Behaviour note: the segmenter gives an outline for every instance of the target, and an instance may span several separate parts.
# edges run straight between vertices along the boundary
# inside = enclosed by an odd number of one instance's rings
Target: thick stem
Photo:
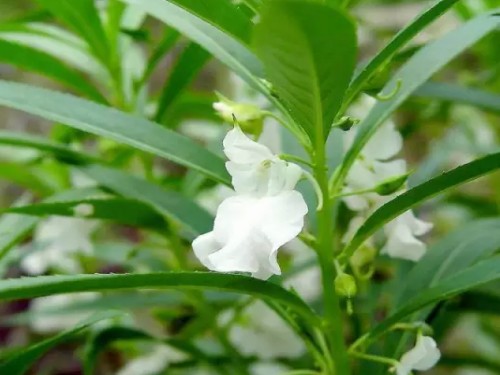
[[[333,264],[333,229],[332,200],[329,191],[325,148],[324,143],[320,141],[317,145],[315,157],[315,166],[314,173],[323,197],[323,206],[318,213],[318,230],[317,239],[318,243],[317,247],[318,255],[321,264],[323,293],[324,311],[326,326],[326,335],[330,343],[331,353],[335,366],[335,375],[350,375],[349,361],[344,340],[342,318],[339,300],[334,288],[334,281],[336,274]]]

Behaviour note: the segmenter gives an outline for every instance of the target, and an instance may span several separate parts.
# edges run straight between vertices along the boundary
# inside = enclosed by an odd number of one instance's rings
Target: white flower
[[[96,226],[96,222],[77,218],[53,216],[38,225],[35,231],[33,243],[38,249],[25,257],[21,262],[21,268],[26,272],[32,275],[37,275],[43,273],[52,267],[68,272],[74,273],[82,271],[75,255],[79,254],[92,254],[93,246],[90,237]]]
[[[73,213],[74,211],[75,216],[84,217],[90,216],[94,214],[94,207],[92,204],[88,203],[80,203],[73,208]]]
[[[72,328],[79,323],[93,314],[92,311],[83,312],[80,308],[79,311],[67,312],[62,311],[74,304],[90,302],[97,298],[100,294],[91,292],[78,293],[55,295],[44,297],[34,299],[31,303],[30,308],[30,315],[31,317],[30,324],[33,331],[43,334],[52,333]]]
[[[265,146],[251,140],[243,133],[239,127],[236,127],[228,133],[223,141],[224,151],[229,160],[226,164],[226,168],[232,177],[232,183],[235,189],[238,194],[251,194],[261,196],[278,194],[285,190],[293,190],[303,173],[302,169],[295,164],[286,162],[275,155]]]
[[[163,345],[156,345],[148,351],[150,353],[138,357],[132,360],[123,367],[116,375],[153,375],[163,373],[170,363],[180,361],[186,359],[185,355],[174,349]]]
[[[290,327],[285,324],[281,318],[261,301],[256,301],[243,310],[237,321],[233,324],[229,330],[229,339],[238,350],[244,355],[252,356],[254,355],[263,360],[267,360],[278,357],[285,358],[294,358],[303,354],[305,349],[302,340],[294,333]],[[231,320],[232,316],[227,314],[221,316],[221,320]]]
[[[402,148],[403,140],[392,121],[386,121],[370,139],[361,152],[358,158],[353,164],[346,178],[346,185],[343,193],[349,193],[372,189],[394,177],[404,175],[407,169],[406,162],[402,159],[391,160]],[[387,242],[382,251],[392,257],[417,261],[425,254],[426,245],[416,237],[426,234],[432,228],[432,224],[424,222],[416,218],[410,209],[384,227],[387,238]],[[342,198],[350,210],[357,211],[357,215],[350,224],[348,232],[343,239],[345,241],[349,240],[355,232],[372,212],[397,196],[398,193],[387,196],[381,196],[374,192],[359,194]],[[367,96],[363,96],[360,101],[352,110],[353,116],[364,117],[375,103],[375,100]],[[356,128],[346,133],[345,142],[347,149],[351,146],[356,134]]]
[[[432,229],[433,225],[416,218],[411,210],[404,213],[386,225],[384,229],[387,236],[387,241],[381,252],[388,255],[391,257],[404,259],[416,262],[424,256],[426,251],[426,244],[415,237],[424,235]]]
[[[258,362],[250,366],[249,371],[251,375],[281,375],[285,374],[290,371],[290,368],[278,362]]]
[[[224,138],[224,151],[229,160],[225,165],[232,177],[232,181],[237,195],[225,199],[218,208],[213,231],[200,236],[193,242],[194,253],[207,268],[221,272],[249,272],[255,277],[267,280],[272,274],[281,274],[277,259],[277,252],[279,248],[297,236],[302,230],[304,223],[304,217],[308,211],[307,206],[301,194],[293,189],[302,174],[302,169],[298,166],[280,159],[265,146],[249,139],[239,128],[235,127]]]
[[[426,336],[419,335],[417,339],[415,347],[403,355],[399,363],[396,367],[397,375],[409,375],[412,370],[423,371],[427,371],[436,365],[440,358],[441,354],[433,338]]]
[[[272,275],[281,273],[277,260],[277,252],[279,248],[297,236],[303,228],[304,222],[304,217],[307,212],[307,206],[301,194],[296,191],[287,191],[274,196],[256,197],[245,195],[228,198],[218,208],[213,231],[200,236],[192,242],[195,254],[207,268],[221,272],[250,272],[255,277],[266,279]]]

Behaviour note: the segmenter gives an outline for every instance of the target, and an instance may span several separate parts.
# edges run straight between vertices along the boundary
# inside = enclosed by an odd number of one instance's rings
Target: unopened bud
[[[405,184],[410,174],[409,172],[405,174],[401,175],[390,178],[386,180],[380,184],[374,189],[376,193],[382,196],[386,196],[394,193],[401,189]]]
[[[349,131],[353,126],[358,124],[360,121],[359,119],[348,116],[343,116],[340,120],[333,124],[333,127],[337,127],[344,131]]]
[[[219,94],[217,94],[219,98],[218,102],[213,103],[213,108],[224,121],[231,124],[236,121],[243,131],[250,134],[258,135],[262,132],[264,115],[261,109],[257,106],[250,104],[237,103],[230,100]]]
[[[345,273],[341,273],[337,275],[334,282],[335,284],[335,290],[338,295],[348,298],[355,296],[357,292],[357,287],[355,278],[351,275]]]

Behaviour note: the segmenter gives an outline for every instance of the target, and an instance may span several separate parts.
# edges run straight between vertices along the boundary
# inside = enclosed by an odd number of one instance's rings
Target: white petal
[[[369,159],[384,160],[390,159],[398,153],[402,149],[403,141],[402,137],[395,127],[394,123],[392,121],[388,121],[383,124],[371,138],[361,152],[363,156]]]
[[[406,161],[402,159],[398,159],[393,161],[383,162],[379,162],[377,161],[373,163],[373,168],[377,183],[378,184],[389,178],[405,174],[407,169]]]
[[[409,351],[403,355],[400,361],[400,366],[404,369],[409,369],[423,371],[429,370],[431,368],[439,361],[441,355],[436,343],[431,337],[425,336],[419,336],[417,339],[416,345]],[[398,375],[400,375],[399,368],[398,370]]]
[[[230,131],[228,132],[223,142],[224,152],[230,161],[240,164],[257,164],[267,159],[271,159],[273,155],[269,149],[265,146],[253,141],[245,135],[239,127],[235,127]]]
[[[346,183],[348,187],[354,191],[366,189],[374,187],[377,183],[376,177],[373,171],[373,167],[366,161],[356,160],[352,166],[346,179]]]
[[[382,253],[385,253],[394,258],[399,258],[409,260],[416,262],[422,258],[426,251],[426,245],[414,237],[409,227],[405,225],[397,225],[392,228],[388,234],[388,239],[386,244],[382,250]]]
[[[415,217],[415,216],[412,210],[405,212],[402,216],[403,216],[406,223],[411,229],[412,233],[417,236],[421,236],[426,234],[427,233],[433,228],[433,224],[421,220]]]
[[[214,269],[214,267],[210,261],[209,256],[220,249],[221,245],[216,241],[215,237],[214,232],[209,232],[199,236],[193,241],[192,245],[195,256],[199,259],[202,264],[209,269]]]
[[[370,204],[370,202],[366,194],[362,194],[364,195],[357,195],[349,196],[342,198],[343,200],[346,204],[349,209],[353,211],[363,211],[368,209]],[[344,189],[344,192],[348,193],[351,189]]]

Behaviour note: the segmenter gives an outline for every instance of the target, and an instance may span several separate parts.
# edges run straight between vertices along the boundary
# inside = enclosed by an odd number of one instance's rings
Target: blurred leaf
[[[14,246],[25,239],[38,222],[39,218],[30,217],[23,215],[10,214],[0,216],[0,260],[2,260]],[[23,205],[30,200],[26,197],[22,197],[14,203],[13,208],[17,205]]]
[[[144,289],[152,290],[167,289],[212,289],[230,292],[247,294],[282,304],[291,309],[311,323],[318,323],[317,317],[312,311],[296,294],[292,293],[273,283],[241,275],[206,272],[163,272],[165,273],[133,274],[99,274],[43,276],[4,280],[0,281],[0,300],[14,300],[66,293],[89,291],[133,290]]]
[[[4,131],[0,130],[0,144],[12,146],[30,148],[51,153],[59,160],[72,164],[78,164],[90,162],[98,162],[98,159],[90,155],[81,153],[81,152],[74,150],[65,145],[53,142],[43,137],[17,132]]]
[[[35,166],[30,166],[12,162],[0,162],[0,180],[4,180],[32,191],[41,195],[51,194],[52,190],[51,186],[46,183],[47,182],[43,175],[42,171]]]
[[[443,238],[438,242],[429,248],[425,255],[412,269],[405,277],[396,300],[396,307],[402,305],[413,296],[437,284],[439,281],[451,276],[475,263],[479,260],[491,255],[500,248],[500,219],[484,219],[465,224]]]
[[[412,188],[393,199],[376,210],[363,224],[357,231],[350,242],[344,248],[343,253],[346,257],[350,257],[359,246],[384,225],[404,212],[424,201],[451,188],[478,178],[485,175],[496,171],[500,169],[500,153],[495,153],[476,160],[472,162],[458,167],[447,172],[424,183]]]
[[[45,53],[29,47],[18,44],[0,40],[0,62],[11,64],[23,69],[36,72],[56,80],[66,85],[70,88],[89,97],[89,98],[99,102],[106,102],[106,100],[99,91],[82,76],[57,59]]]
[[[262,67],[259,61],[251,51],[229,33],[227,25],[216,23],[222,19],[231,20],[233,11],[225,14],[219,11],[219,6],[211,6],[199,1],[191,1],[139,0],[121,0],[128,4],[132,4],[175,29],[200,45],[233,70],[256,89],[266,91],[256,77],[262,77]],[[209,17],[215,14],[219,15],[216,21]],[[223,5],[227,12],[228,7]],[[231,6],[236,11],[237,7]],[[221,4],[228,3],[225,0]]]
[[[210,54],[196,44],[190,43],[184,50],[178,58],[167,79],[167,81],[164,85],[162,91],[158,104],[158,108],[155,117],[156,122],[161,123],[165,113],[173,103],[182,93],[192,81],[210,58]]]
[[[413,313],[439,301],[448,299],[466,291],[500,279],[500,256],[496,256],[489,259],[484,260],[444,280],[414,296],[395,312],[368,332],[367,340],[372,341],[388,330],[391,326],[407,317]]]
[[[41,356],[54,347],[72,339],[77,335],[90,326],[100,321],[116,317],[118,313],[103,313],[90,318],[80,323],[75,328],[63,332],[55,336],[28,347],[20,351],[15,353],[11,356],[4,358],[0,366],[0,373],[12,375],[21,375],[26,373],[30,368]]]
[[[415,96],[444,101],[461,103],[477,107],[481,109],[495,113],[500,114],[500,95],[493,93],[473,88],[462,87],[458,85],[443,83],[429,82],[420,87],[414,94]]]
[[[148,120],[130,115],[112,108],[64,94],[27,85],[4,81],[0,81],[0,105],[18,109],[54,121],[63,123],[74,128],[112,139],[171,160],[187,167],[195,169],[221,182],[228,184],[229,178],[222,159],[189,139],[175,132],[166,129]]]
[[[110,52],[109,43],[97,11],[94,0],[35,0],[41,5],[49,10],[57,18],[66,24],[70,28],[77,32],[81,37],[87,41],[97,57],[106,64],[110,62],[109,50]]]
[[[313,141],[325,142],[338,110],[341,106],[344,93],[347,88],[354,69],[357,45],[354,25],[348,17],[338,9],[312,2],[280,1],[267,2],[262,8],[261,22],[256,26],[255,37],[256,49],[264,64],[268,78],[281,101]]]
[[[189,231],[190,237],[198,235],[212,230],[213,222],[213,217],[206,211],[194,202],[174,191],[165,189],[160,186],[118,170],[102,166],[94,165],[84,167],[80,169],[103,186],[110,189],[119,194],[129,198],[135,199],[150,205],[160,213],[182,224],[184,229]]]
[[[448,309],[461,311],[496,315],[500,310],[500,295],[491,294],[478,291],[473,291],[462,294],[456,302],[447,307]]]
[[[171,49],[179,39],[179,34],[176,30],[170,29],[166,29],[162,38],[159,42],[155,43],[155,46],[148,61],[145,71],[141,80],[141,85],[147,82],[159,64],[165,56]]]
[[[42,203],[8,208],[4,210],[0,210],[0,214],[9,213],[16,213],[42,217],[48,215],[68,216],[73,217],[78,216],[77,212],[78,206],[83,204],[91,206],[93,212],[88,215],[84,215],[85,219],[96,219],[109,220],[120,224],[152,229],[159,231],[166,231],[167,225],[163,217],[151,208],[150,206],[135,200],[111,197],[94,198],[90,197],[83,199],[70,201],[49,203]]]
[[[488,14],[479,16],[447,34],[423,47],[406,63],[402,67],[385,86],[383,90],[384,95],[395,92],[389,99],[377,103],[358,127],[357,135],[351,147],[347,153],[338,174],[337,182],[345,176],[364,146],[379,127],[409,96],[432,76],[454,58],[489,33],[497,28],[500,23],[500,17]]]
[[[387,65],[398,51],[402,48],[427,26],[445,13],[455,4],[460,0],[439,0],[423,12],[408,25],[397,33],[387,45],[380,51],[365,65],[357,71],[346,95],[346,100],[350,101],[362,90],[364,85]]]
[[[85,41],[63,29],[56,26],[43,23],[31,23],[27,24],[0,24],[0,38],[11,42],[32,48],[49,55],[85,73],[90,74],[94,77],[102,80],[105,75],[103,66],[91,54],[90,50]]]

